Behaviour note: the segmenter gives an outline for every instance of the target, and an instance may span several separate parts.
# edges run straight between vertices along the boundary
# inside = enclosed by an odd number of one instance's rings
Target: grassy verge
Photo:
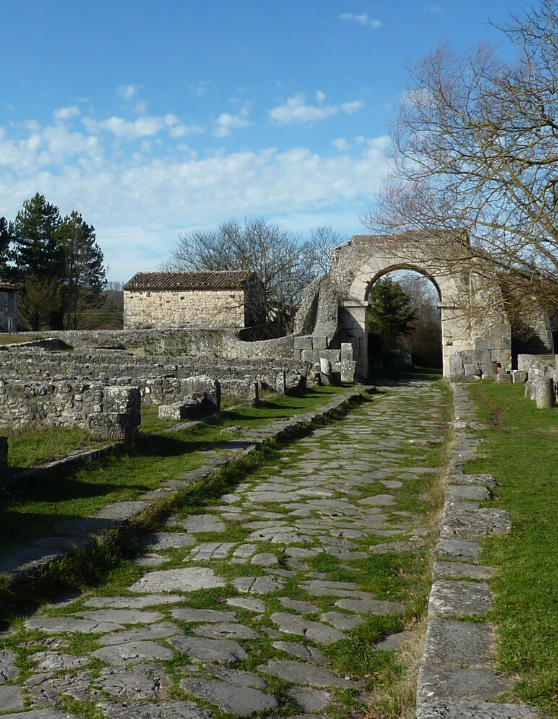
[[[492,585],[496,598],[491,620],[498,626],[497,660],[499,669],[516,679],[510,699],[530,704],[545,712],[558,713],[558,410],[543,411],[536,409],[535,403],[523,398],[523,386],[483,383],[469,388],[477,403],[479,417],[489,425],[480,435],[485,440],[481,448],[488,458],[467,464],[467,472],[490,472],[501,485],[498,489],[498,506],[511,510],[513,528],[510,536],[489,539],[484,542],[482,562],[499,570]]]

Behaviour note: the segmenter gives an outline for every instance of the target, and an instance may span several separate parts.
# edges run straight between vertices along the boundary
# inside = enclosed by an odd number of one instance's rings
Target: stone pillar
[[[332,384],[333,376],[331,362],[326,358],[320,358],[320,377],[322,384],[327,385]]]
[[[352,298],[341,303],[339,310],[339,317],[340,337],[343,344],[352,344],[353,358],[356,363],[355,375],[359,377],[366,377],[368,372],[368,302],[354,298]]]
[[[555,404],[555,398],[554,383],[551,378],[542,378],[542,377],[535,380],[535,394],[536,404],[538,409],[551,409]]]

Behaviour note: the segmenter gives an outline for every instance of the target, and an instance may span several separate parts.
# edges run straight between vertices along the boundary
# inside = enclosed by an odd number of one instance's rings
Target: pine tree
[[[7,219],[0,216],[0,277],[3,279],[8,279],[10,272],[8,265],[9,257],[9,251],[10,237]]]
[[[56,281],[62,281],[64,276],[64,255],[57,233],[60,223],[60,214],[57,207],[47,202],[44,195],[37,193],[34,197],[24,202],[23,209],[19,211],[14,222],[10,222],[9,231],[13,245],[14,256],[17,277],[21,282],[25,282],[25,278],[30,275]]]
[[[380,336],[385,350],[391,350],[396,347],[398,338],[412,332],[412,324],[415,318],[416,311],[412,309],[413,299],[399,285],[390,278],[385,278],[377,281],[369,292],[369,331]]]

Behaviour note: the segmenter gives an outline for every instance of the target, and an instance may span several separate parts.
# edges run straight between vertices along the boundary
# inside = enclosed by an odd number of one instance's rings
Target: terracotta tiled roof
[[[215,272],[209,271],[187,272],[166,272],[136,273],[122,288],[129,291],[152,290],[219,290],[240,289],[255,273],[250,270],[244,271],[223,271]]]

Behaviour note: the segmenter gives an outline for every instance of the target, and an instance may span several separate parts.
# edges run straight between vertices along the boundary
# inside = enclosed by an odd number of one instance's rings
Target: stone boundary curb
[[[469,430],[480,429],[484,426],[476,421],[474,405],[465,388],[454,383],[452,387],[454,395],[455,415],[454,427],[456,434],[451,450],[445,482],[445,499],[439,540],[436,547],[428,609],[428,628],[418,676],[416,719],[540,719],[541,715],[535,708],[516,704],[499,704],[489,700],[509,689],[509,681],[494,672],[493,658],[495,634],[493,625],[466,621],[471,616],[483,617],[492,609],[492,594],[488,583],[495,571],[478,564],[482,537],[509,533],[511,529],[510,513],[506,509],[480,508],[480,502],[490,499],[497,484],[490,474],[466,474],[463,470],[466,461],[483,457],[477,448],[481,441],[470,434]]]
[[[207,479],[216,471],[241,459],[248,458],[256,451],[273,442],[308,431],[322,420],[328,420],[341,410],[348,411],[350,405],[364,401],[366,394],[376,390],[370,386],[363,386],[360,390],[344,393],[328,403],[310,412],[297,414],[286,420],[274,420],[262,429],[248,432],[239,438],[224,442],[216,448],[229,451],[209,458],[203,466],[179,476],[179,479],[163,482],[158,489],[146,493],[133,501],[124,501],[106,505],[91,517],[72,519],[55,526],[55,536],[37,539],[32,546],[24,546],[0,557],[0,574],[5,574],[12,581],[33,575],[64,556],[86,547],[108,532],[114,533],[138,519],[148,510],[157,510],[157,505],[165,506],[164,500],[172,499],[179,491],[190,488],[199,482]]]

